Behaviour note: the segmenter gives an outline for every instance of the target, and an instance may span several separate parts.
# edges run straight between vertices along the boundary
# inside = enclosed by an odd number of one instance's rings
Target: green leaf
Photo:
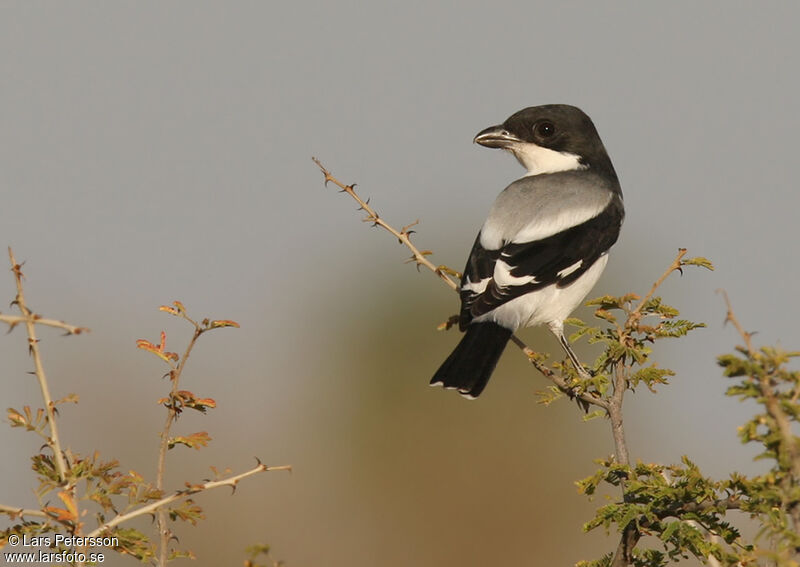
[[[669,369],[658,368],[654,365],[648,367],[642,368],[635,372],[630,379],[632,386],[635,386],[642,382],[653,392],[655,384],[667,384],[668,382],[666,378],[668,376],[674,376],[675,372]]]
[[[659,537],[662,541],[666,541],[670,539],[680,526],[680,522],[675,521],[664,524],[666,529],[663,529],[659,535]]]
[[[585,414],[582,419],[585,422],[601,417],[604,417],[606,414],[606,410],[599,409],[586,414]]]

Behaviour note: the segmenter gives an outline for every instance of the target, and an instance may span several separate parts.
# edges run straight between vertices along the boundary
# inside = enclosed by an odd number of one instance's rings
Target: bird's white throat
[[[532,143],[519,143],[507,148],[528,171],[527,175],[535,175],[587,169],[588,166],[580,162],[580,156],[569,152],[561,152],[543,147]]]

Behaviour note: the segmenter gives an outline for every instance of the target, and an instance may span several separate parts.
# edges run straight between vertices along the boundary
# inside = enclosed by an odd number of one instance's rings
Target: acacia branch
[[[408,230],[419,222],[417,221],[398,230],[385,221],[369,204],[369,199],[364,200],[355,191],[355,184],[348,185],[340,181],[316,158],[312,156],[312,160],[322,172],[325,178],[325,184],[332,183],[349,195],[359,204],[359,210],[365,211],[366,215],[363,222],[369,222],[384,229],[396,237],[401,244],[406,246],[411,252],[413,256],[408,260],[426,268],[432,272],[454,291],[459,292],[459,284],[452,276],[461,276],[457,272],[443,265],[436,266],[426,258],[433,253],[429,250],[420,250],[411,242],[410,237],[414,231]],[[571,397],[575,397],[588,404],[607,410],[607,405],[605,401],[585,393],[576,393],[563,378],[557,375],[538,360],[534,351],[515,335],[512,335],[510,340],[521,349],[533,366],[546,378],[555,384],[561,392]],[[581,369],[575,369],[580,373]]]
[[[363,200],[354,190],[356,184],[346,185],[333,176],[316,157],[312,157],[312,161],[317,165],[325,177],[325,184],[333,183],[353,198],[360,205],[359,210],[364,210],[367,216],[362,221],[370,222],[375,226],[379,226],[395,236],[401,244],[405,245],[412,253],[411,261],[415,262],[417,266],[423,266],[433,272],[453,290],[458,290],[458,283],[450,276],[456,272],[443,266],[436,266],[425,257],[433,253],[428,250],[420,250],[411,242],[410,237],[413,232],[408,229],[418,224],[419,220],[404,227],[400,231],[394,228],[380,217],[378,213],[369,205],[369,199]]]
[[[567,380],[559,375],[542,363],[536,355],[538,354],[524,344],[516,335],[512,335],[510,340],[519,347],[526,356],[531,364],[546,378],[553,382],[560,391],[569,397],[573,397],[587,404],[597,406],[608,412],[609,408],[608,402],[602,398],[593,396],[585,392],[578,392],[568,384]]]
[[[654,283],[649,291],[636,307],[631,314],[633,318],[629,317],[629,322],[634,323],[638,323],[638,321],[641,317],[641,311],[657,290],[671,273],[675,271],[682,271],[682,258],[687,253],[687,249],[679,247],[677,256],[666,270]]]
[[[90,331],[88,328],[75,326],[59,320],[44,318],[35,314],[31,314],[35,324],[48,326],[64,330],[67,335],[79,334]],[[0,314],[0,321],[8,324],[10,331],[19,324],[27,322],[27,317],[23,316],[7,315]]]
[[[738,510],[742,508],[742,502],[739,498],[730,497],[720,500],[711,500],[700,502],[687,502],[652,513],[659,521],[669,517],[674,517],[683,521],[686,515],[705,512],[712,509]],[[641,537],[639,526],[646,529],[654,526],[655,522],[642,517],[637,520],[631,521],[624,529],[612,562],[612,567],[627,567],[633,563],[633,551]],[[713,534],[708,528],[703,527],[708,531]]]
[[[773,388],[772,383],[772,373],[767,373],[757,378],[765,399],[764,403],[768,413],[776,421],[783,443],[787,450],[791,461],[791,471],[796,480],[800,480],[800,454],[795,436],[792,431],[790,420],[783,409]],[[728,295],[724,290],[719,290],[722,294],[726,303],[727,311],[725,321],[732,323],[744,341],[749,356],[752,360],[759,357],[752,344],[752,333],[746,332],[734,314]]]
[[[613,392],[608,401],[607,412],[610,418],[612,433],[615,449],[615,458],[618,463],[625,465],[630,465],[629,452],[625,435],[623,415],[622,411],[624,399],[624,394],[628,386],[628,373],[624,360],[619,360],[614,366],[613,387]],[[628,315],[624,328],[620,329],[620,344],[627,344],[632,341],[631,334],[638,326],[642,316],[642,311],[647,303],[671,273],[681,270],[683,258],[688,251],[684,248],[679,248],[677,256],[666,270],[654,283],[649,291]],[[633,563],[633,551],[641,537],[641,533],[636,520],[631,520],[624,528],[612,561],[612,567],[627,567]],[[623,495],[623,501],[626,497],[626,484],[623,480],[620,484]]]
[[[616,461],[627,466],[630,462],[629,452],[625,438],[622,411],[624,394],[628,386],[627,368],[623,359],[616,363],[613,381],[614,388],[606,408],[610,417],[615,448]],[[642,311],[658,289],[662,285],[669,275],[675,271],[680,271],[683,265],[682,259],[687,254],[687,249],[679,248],[676,257],[670,265],[654,283],[651,288],[634,309],[628,313],[627,319],[624,328],[619,328],[619,343],[624,344],[631,344],[633,340],[631,335],[637,327],[642,316]]]
[[[68,468],[62,451],[58,428],[55,417],[55,406],[52,399],[43,365],[35,326],[37,322],[37,317],[27,306],[23,290],[21,265],[17,263],[11,247],[9,247],[8,252],[12,271],[15,277],[17,292],[14,302],[22,314],[22,318],[27,330],[30,354],[34,360],[35,372],[41,391],[50,432],[47,442],[54,454],[55,464],[60,484],[65,483]]]
[[[45,518],[50,518],[50,516],[40,510],[19,508],[0,504],[0,512],[9,516],[12,520],[17,517],[29,516]]]
[[[747,332],[740,323],[734,312],[727,292],[723,289],[719,289],[716,291],[723,296],[726,306],[726,315],[724,323],[731,323],[744,341],[747,352],[751,358],[755,358],[757,354],[752,344],[752,333]]]
[[[615,371],[613,379],[614,388],[612,395],[608,401],[608,412],[611,424],[612,432],[615,448],[615,456],[617,463],[625,465],[630,465],[630,460],[629,453],[625,437],[622,410],[624,395],[627,385],[627,378],[624,363],[620,361],[615,366]]]
[[[212,481],[197,485],[190,485],[185,489],[177,491],[161,499],[126,513],[118,515],[89,533],[86,537],[96,537],[109,530],[131,519],[158,511],[169,504],[198,493],[225,486],[229,486],[234,490],[240,480],[258,473],[282,470],[291,471],[291,465],[268,466],[259,462],[258,466],[239,474],[222,480]]]
[[[156,480],[156,488],[163,491],[166,465],[166,455],[169,448],[170,433],[172,424],[177,420],[178,410],[174,402],[167,406],[167,416],[160,435],[160,440]],[[192,323],[196,327],[193,335],[179,363],[170,372],[172,387],[170,394],[170,399],[174,400],[175,396],[178,391],[180,377],[187,361],[197,340],[204,331],[203,328],[184,314],[183,317]],[[168,556],[168,545],[170,537],[170,531],[168,527],[166,510],[159,509],[157,515],[157,528],[160,536],[159,557],[159,565],[166,567]],[[153,510],[161,507],[157,506]]]
[[[797,439],[793,433],[790,420],[783,408],[773,387],[773,372],[768,372],[757,376],[751,375],[753,379],[757,381],[764,399],[763,403],[768,414],[776,423],[782,444],[789,456],[791,476],[785,479],[794,485],[800,482],[800,450]],[[725,323],[731,323],[744,341],[749,359],[758,361],[759,354],[752,345],[752,333],[746,331],[739,321],[734,312],[726,291],[721,289],[717,291],[722,294],[726,305],[726,314]],[[800,505],[796,502],[788,508],[795,531],[800,531]]]

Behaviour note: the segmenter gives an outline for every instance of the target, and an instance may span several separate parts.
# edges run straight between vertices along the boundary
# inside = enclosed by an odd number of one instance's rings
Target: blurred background
[[[39,313],[92,328],[91,334],[69,338],[44,328],[41,343],[54,397],[77,392],[81,404],[61,408],[62,436],[74,451],[118,458],[122,466],[153,478],[163,410],[155,401],[169,391],[162,362],[134,346],[166,329],[170,350],[183,351],[191,329],[157,308],[179,298],[195,317],[230,318],[242,325],[203,336],[181,386],[219,403],[208,415],[185,415],[175,433],[209,430],[214,441],[202,452],[179,447],[168,455],[169,487],[209,476],[208,465],[242,471],[256,462],[293,465],[293,474],[271,473],[246,480],[232,497],[226,489],[198,497],[210,518],[197,527],[177,526],[180,543],[194,550],[201,565],[241,565],[245,546],[264,541],[290,566],[568,565],[615,548],[616,538],[580,531],[596,505],[578,494],[573,482],[594,472],[593,459],[612,454],[609,426],[603,418],[584,423],[574,403],[537,406],[534,393],[548,384],[510,347],[485,393],[474,403],[426,384],[458,339],[458,332],[436,332],[436,326],[457,310],[457,296],[431,276],[402,263],[408,254],[387,234],[365,225],[350,198],[323,184],[313,154],[344,182],[353,182],[387,220],[399,227],[419,219],[416,243],[435,252],[432,261],[460,269],[495,194],[524,172],[510,156],[471,144],[474,134],[526,106],[557,102],[576,104],[593,117],[621,178],[628,217],[596,295],[646,291],[682,246],[714,261],[717,271],[690,270],[663,285],[664,300],[709,327],[657,348],[654,359],[679,373],[657,396],[643,390],[627,397],[626,420],[632,458],[674,463],[687,453],[710,475],[763,470],[736,438],[736,428],[755,409],[722,396],[727,385],[714,360],[738,342],[716,288],[727,288],[741,322],[762,342],[798,348],[796,293],[798,73],[797,3],[695,3],[402,2],[3,3],[0,7],[0,241],[24,261],[28,302]],[[0,428],[0,504],[36,506],[29,458],[41,445],[36,436]],[[40,398],[21,329],[2,338],[2,408],[36,404]],[[561,356],[554,338],[539,329],[521,333],[532,347]],[[11,273],[0,278],[0,304],[14,299]],[[131,566],[135,561],[115,556],[105,564]]]

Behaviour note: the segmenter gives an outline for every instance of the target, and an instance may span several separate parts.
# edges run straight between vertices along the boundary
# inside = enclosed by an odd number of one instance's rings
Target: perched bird
[[[458,326],[466,334],[431,379],[431,384],[452,388],[469,398],[475,398],[483,391],[510,337],[518,328],[544,324],[552,331],[579,372],[585,372],[563,334],[563,322],[592,289],[606,265],[608,249],[617,241],[624,215],[622,193],[616,173],[593,123],[585,113],[573,106],[554,104],[526,108],[510,116],[503,124],[490,127],[477,134],[473,141],[487,147],[508,150],[527,169],[527,173],[500,193],[478,235],[468,259],[460,285],[461,308]]]

